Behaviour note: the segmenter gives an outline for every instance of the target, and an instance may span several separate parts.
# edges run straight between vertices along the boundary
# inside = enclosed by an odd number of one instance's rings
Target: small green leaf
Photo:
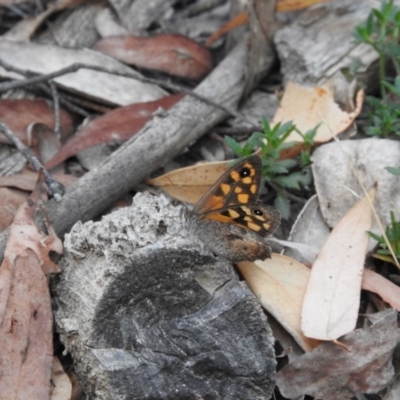
[[[283,159],[285,160],[280,160],[276,162],[276,165],[284,166],[285,168],[290,169],[297,166],[298,164],[298,162],[294,159]]]
[[[244,156],[242,148],[240,144],[234,139],[229,136],[225,136],[224,139],[227,144],[236,154],[240,156]]]
[[[400,175],[400,167],[396,168],[392,167],[385,167],[386,170],[391,173],[395,175]]]
[[[300,186],[297,180],[292,178],[291,175],[287,175],[289,176],[281,176],[275,177],[274,182],[280,186],[286,188],[290,189],[294,189],[299,190],[300,188]]]
[[[384,241],[383,237],[379,236],[374,233],[370,231],[367,232],[370,237],[371,237],[379,243],[384,243]]]
[[[281,214],[282,218],[286,220],[289,219],[291,210],[290,203],[287,198],[279,194],[278,195],[275,199],[274,204],[274,205],[279,211]]]

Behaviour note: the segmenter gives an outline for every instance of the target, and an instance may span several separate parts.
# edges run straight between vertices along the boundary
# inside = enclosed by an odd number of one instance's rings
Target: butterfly
[[[281,218],[279,211],[273,207],[257,203],[261,181],[262,163],[260,157],[253,155],[240,162],[225,172],[203,196],[188,215],[191,226],[195,229],[197,236],[215,253],[221,255],[233,261],[252,261],[271,257],[271,249],[264,237],[269,235],[279,226]]]

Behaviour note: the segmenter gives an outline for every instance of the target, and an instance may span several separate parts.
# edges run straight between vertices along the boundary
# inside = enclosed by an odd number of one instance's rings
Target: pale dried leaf
[[[302,333],[300,327],[301,322],[300,318],[302,302],[310,273],[309,269],[303,265],[288,257],[273,253],[271,258],[264,261],[258,260],[254,262],[241,262],[237,264],[247,283],[251,289],[260,301],[261,305],[277,319],[280,324],[291,334],[304,351],[308,351],[315,347],[320,342],[305,337]]]
[[[289,240],[296,243],[301,243],[310,246],[317,251],[314,257],[310,259],[311,251],[304,255],[301,248],[289,247],[285,249],[284,254],[295,259],[300,262],[310,264],[314,262],[319,250],[325,242],[330,232],[329,228],[326,224],[322,217],[317,197],[315,194],[307,202],[302,209],[293,225],[290,233]]]
[[[68,376],[64,371],[62,365],[57,357],[53,357],[51,376],[52,385],[51,390],[51,395],[50,400],[70,400],[72,393],[72,384]]]
[[[312,155],[312,167],[315,184],[319,200],[321,211],[327,224],[331,227],[336,225],[348,208],[348,204],[354,202],[354,192],[362,197],[363,193],[360,184],[351,167],[352,162],[363,187],[371,187],[376,181],[379,189],[376,196],[375,209],[384,226],[390,223],[390,210],[400,210],[400,191],[399,178],[384,169],[388,166],[398,166],[400,158],[400,141],[372,138],[370,139],[341,141],[340,143],[333,142],[319,147]],[[380,235],[382,233],[376,228],[372,231]]]
[[[346,214],[333,230],[322,248],[312,268],[303,303],[301,328],[305,336],[322,340],[334,340],[354,329],[357,321],[360,297],[360,293],[365,257],[369,240],[367,232],[371,228],[372,212],[367,199],[360,199]],[[372,189],[369,195],[372,202],[375,195],[375,189]]]
[[[387,279],[371,270],[364,270],[362,282],[362,288],[369,291],[373,292],[377,294],[386,302],[399,311],[400,311],[400,287],[391,282]]]
[[[316,143],[323,143],[331,140],[335,136],[345,131],[353,122],[360,112],[363,103],[364,95],[363,91],[359,91],[356,96],[356,108],[351,112],[343,111],[335,101],[333,91],[328,87],[316,87],[312,88],[304,87],[290,81],[286,88],[279,107],[272,122],[272,126],[279,122],[284,123],[292,120],[296,126],[303,134],[320,124],[315,140]],[[286,140],[288,142],[294,141],[299,142],[303,142],[302,137],[296,132],[292,132]]]
[[[330,400],[348,400],[353,399],[355,393],[376,393],[385,388],[394,377],[394,369],[392,363],[393,353],[399,339],[399,331],[397,327],[397,311],[390,309],[374,315],[380,319],[370,327],[354,331],[342,337],[340,341],[351,350],[349,351],[330,342],[322,344],[312,351],[302,356],[279,372],[277,376],[277,384],[283,396],[289,399],[294,399],[306,394],[319,399]]]
[[[57,71],[76,63],[81,63],[105,68],[116,72],[135,74],[130,68],[117,61],[98,52],[85,49],[71,49],[55,46],[29,42],[14,42],[0,39],[0,58],[14,67],[36,73],[45,74]],[[115,105],[127,105],[137,102],[152,101],[164,96],[166,92],[154,85],[142,83],[134,79],[86,69],[80,69],[79,71],[55,78],[55,82],[65,89],[91,98],[100,101]],[[0,76],[21,79],[20,75],[0,69]]]
[[[192,166],[175,170],[153,179],[149,179],[147,183],[161,188],[169,195],[181,201],[193,204],[195,204],[201,197],[220,177],[228,168],[229,161],[225,161],[223,162],[216,162],[199,164]]]

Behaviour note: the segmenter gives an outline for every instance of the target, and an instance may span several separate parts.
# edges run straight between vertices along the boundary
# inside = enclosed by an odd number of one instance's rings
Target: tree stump
[[[62,341],[74,359],[76,370],[90,399],[269,399],[274,387],[276,362],[274,357],[273,338],[265,315],[258,302],[245,283],[240,282],[229,261],[213,256],[192,233],[186,230],[182,219],[183,207],[162,196],[155,196],[145,193],[135,195],[132,207],[118,210],[106,216],[99,222],[77,223],[65,239],[65,254],[62,260],[63,273],[53,283],[56,305],[56,323]]]

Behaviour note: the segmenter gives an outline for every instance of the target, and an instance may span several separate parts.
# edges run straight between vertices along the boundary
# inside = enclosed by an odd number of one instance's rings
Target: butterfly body
[[[262,163],[258,156],[250,156],[224,173],[188,214],[188,218],[191,228],[195,230],[197,235],[212,251],[233,261],[252,261],[259,259],[269,258],[272,250],[264,238],[275,230],[280,222],[280,214],[275,208],[257,203],[261,179]]]

